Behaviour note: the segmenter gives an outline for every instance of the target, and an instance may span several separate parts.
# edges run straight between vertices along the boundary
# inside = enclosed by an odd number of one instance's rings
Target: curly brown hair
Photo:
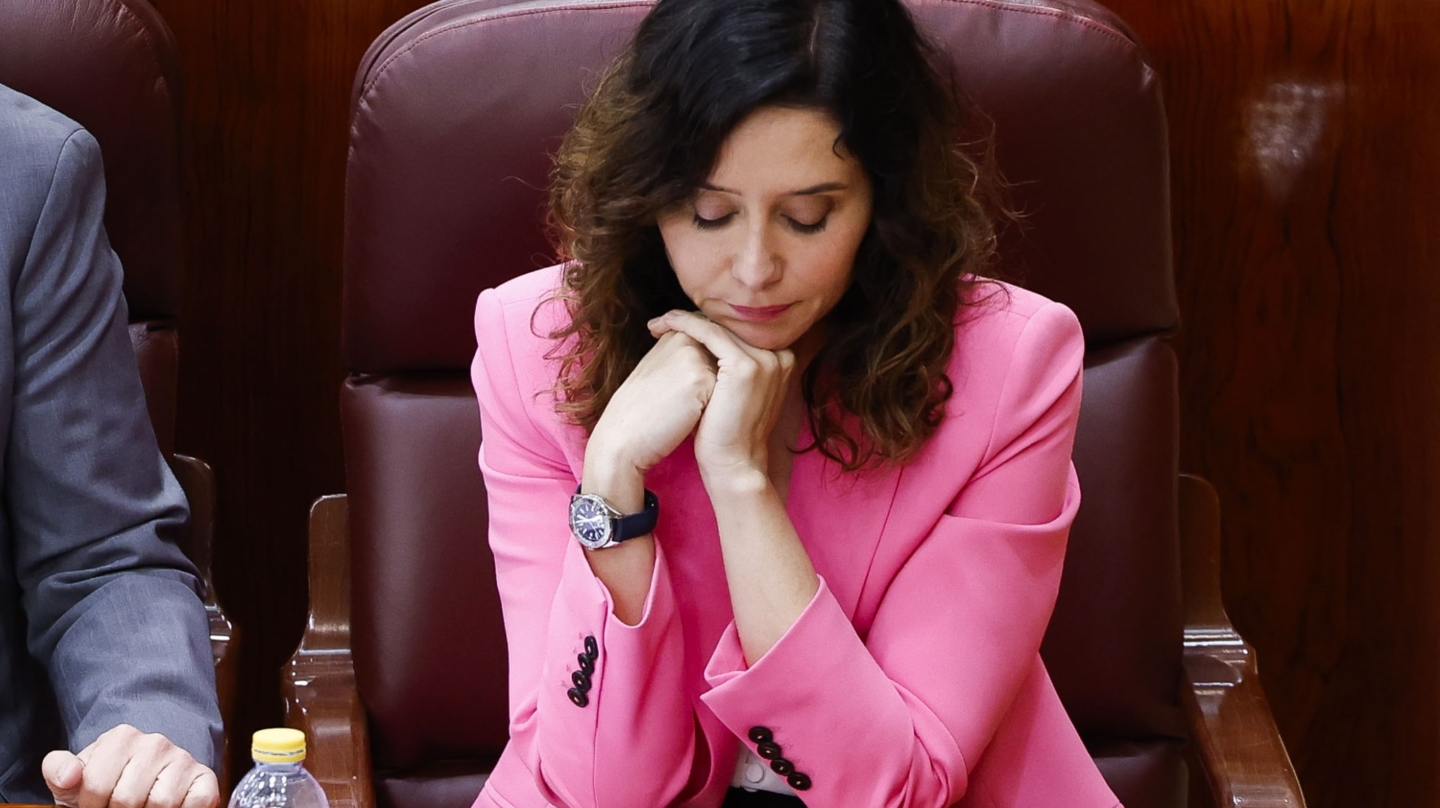
[[[938,427],[954,387],[947,375],[960,308],[970,304],[993,255],[999,184],[984,135],[971,140],[973,155],[959,140],[984,118],[963,112],[934,48],[926,42],[899,0],[660,0],[643,21],[628,49],[605,71],[557,153],[549,210],[557,248],[567,262],[558,296],[568,307],[569,323],[551,334],[560,368],[556,387],[556,410],[591,431],[613,395],[653,344],[646,321],[672,308],[694,309],[669,264],[656,223],[658,214],[689,199],[710,174],[725,137],[749,112],[766,105],[821,109],[839,124],[841,145],[862,164],[874,188],[872,221],[856,255],[850,288],[826,318],[830,336],[800,379],[815,449],[852,472],[878,461],[897,464],[912,456]]]

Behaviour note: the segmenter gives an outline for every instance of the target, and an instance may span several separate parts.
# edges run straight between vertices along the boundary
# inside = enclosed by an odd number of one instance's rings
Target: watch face
[[[597,498],[587,495],[580,495],[572,498],[570,509],[570,523],[572,531],[577,539],[584,546],[592,549],[602,547],[610,541],[612,533],[612,517],[602,502]]]

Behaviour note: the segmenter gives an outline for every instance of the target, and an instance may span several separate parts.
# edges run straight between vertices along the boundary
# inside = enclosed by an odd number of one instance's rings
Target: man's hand
[[[217,778],[212,771],[160,734],[146,734],[129,725],[119,725],[105,732],[77,755],[64,751],[51,751],[42,762],[42,773],[57,805],[82,808],[215,808],[219,801]]]

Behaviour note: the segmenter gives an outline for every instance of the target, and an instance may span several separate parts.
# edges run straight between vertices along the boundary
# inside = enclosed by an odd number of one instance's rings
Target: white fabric
[[[796,796],[796,792],[791,789],[785,780],[770,769],[767,761],[757,756],[749,747],[742,743],[741,750],[732,779],[731,786],[752,791],[764,791],[792,796]]]

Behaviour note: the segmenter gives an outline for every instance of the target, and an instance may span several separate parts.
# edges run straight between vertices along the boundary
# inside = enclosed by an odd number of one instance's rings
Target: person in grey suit
[[[17,92],[0,86],[0,439],[0,802],[50,802],[90,808],[108,805],[207,808],[219,800],[214,768],[222,733],[199,576],[174,542],[188,515],[183,493],[157,448],[128,334],[121,268],[103,229],[105,197],[100,152],[95,139],[76,123]]]

